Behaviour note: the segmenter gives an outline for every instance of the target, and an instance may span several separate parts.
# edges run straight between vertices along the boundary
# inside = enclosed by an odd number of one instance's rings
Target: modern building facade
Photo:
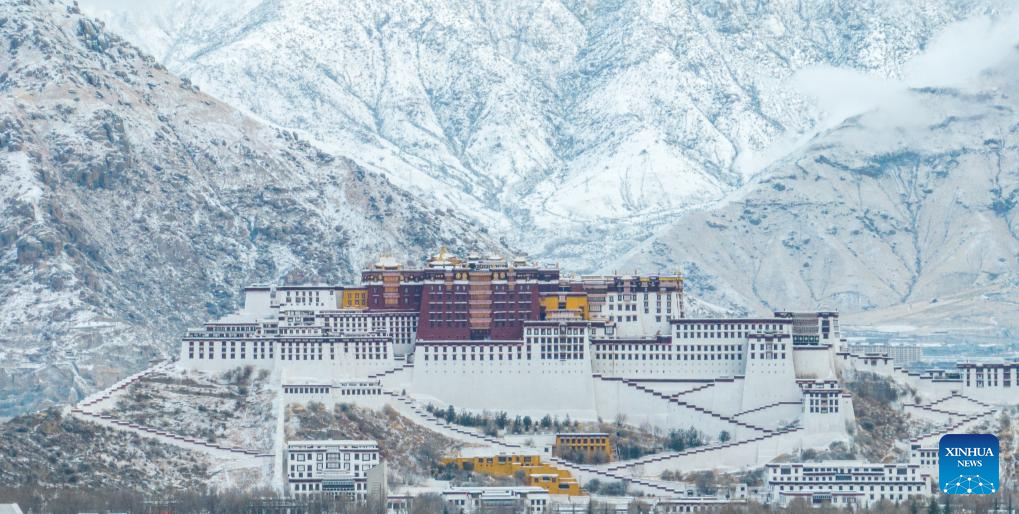
[[[823,462],[771,463],[766,466],[769,500],[780,506],[786,506],[795,499],[801,499],[814,506],[829,505],[840,507],[864,507],[882,500],[899,502],[914,498],[922,499],[931,495],[930,478],[922,473],[918,464],[908,463],[897,463],[887,464],[856,461],[827,461]]]
[[[355,500],[364,500],[373,494],[380,498],[385,498],[385,467],[380,458],[379,446],[375,440],[305,440],[287,442],[284,459],[287,481],[287,492],[293,496],[313,494],[327,494],[338,497],[343,496]]]
[[[526,514],[543,514],[549,511],[551,496],[547,491],[539,487],[524,487],[454,487],[442,492],[442,499],[448,506],[451,513],[458,514],[469,514],[485,512],[516,512]]]

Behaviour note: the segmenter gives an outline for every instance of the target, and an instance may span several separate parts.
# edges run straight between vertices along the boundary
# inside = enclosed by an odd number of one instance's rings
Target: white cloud
[[[986,16],[977,16],[948,26],[932,40],[926,51],[908,62],[904,68],[904,81],[912,87],[964,87],[977,80],[982,72],[998,64],[1008,56],[1016,51],[1016,46],[1019,42],[1019,9],[996,20]]]
[[[814,66],[802,69],[791,78],[789,85],[805,97],[813,100],[822,115],[816,125],[806,133],[788,133],[778,138],[766,148],[742,152],[735,163],[746,179],[805,144],[818,134],[834,127],[851,117],[880,108],[881,122],[891,126],[927,123],[914,96],[906,94],[910,88],[929,87],[950,87],[957,88],[978,87],[981,74],[1019,51],[1019,8],[1009,13],[993,18],[981,15],[948,25],[932,39],[924,52],[904,64],[901,78],[887,78],[857,70],[827,66]]]
[[[847,118],[872,109],[891,100],[906,89],[906,84],[898,80],[886,79],[855,70],[836,68],[828,66],[817,66],[799,71],[794,78],[794,85],[802,94],[813,99],[825,114],[826,121],[822,123],[821,129],[827,128]]]
[[[982,73],[998,64],[1015,51],[1019,40],[1019,9],[996,19],[981,15],[948,25],[932,40],[924,52],[914,57],[903,66],[902,78],[897,79],[881,77],[854,70],[823,66],[807,68],[795,74],[791,82],[793,87],[815,101],[825,116],[816,129],[825,130],[852,116],[903,100],[901,94],[910,88],[929,87],[951,87],[964,88],[975,85]]]

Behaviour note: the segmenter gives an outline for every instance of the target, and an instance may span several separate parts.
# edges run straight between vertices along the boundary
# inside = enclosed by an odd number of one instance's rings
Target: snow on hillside
[[[903,90],[870,111],[851,118],[811,140],[809,144],[775,164],[740,191],[739,199],[681,216],[620,261],[642,267],[681,267],[687,270],[689,291],[728,306],[749,305],[756,310],[824,307],[848,310],[847,322],[868,325],[899,324],[931,330],[972,332],[1004,338],[1014,337],[1019,261],[1019,235],[1016,231],[1016,200],[1019,190],[1018,118],[1019,50],[1013,46],[1000,63],[980,72],[974,81],[954,87],[922,87]]]
[[[815,66],[834,66],[886,77],[901,77],[905,66],[949,23],[995,10],[1001,2],[982,0],[933,4],[928,2],[770,3],[633,2],[599,3],[569,1],[492,3],[469,0],[341,5],[321,0],[280,2],[168,0],[141,8],[115,0],[87,0],[83,5],[169,67],[224,101],[286,128],[296,129],[438,204],[462,209],[514,246],[580,271],[601,269],[683,211],[722,199],[742,184],[745,176],[781,156],[787,144],[809,134],[827,114],[790,81],[796,74]]]
[[[145,490],[155,493],[184,489],[201,489],[205,485],[210,463],[205,455],[181,449],[133,434],[82,421],[56,408],[17,417],[3,424],[0,433],[0,443],[4,456],[0,461],[0,487],[28,487],[39,490],[73,487],[114,490],[118,489],[135,490],[143,483]]]
[[[52,403],[74,401],[128,373],[147,367],[150,360],[172,354],[185,328],[234,310],[242,286],[255,282],[336,282],[353,279],[362,267],[384,253],[417,261],[442,244],[461,250],[477,247],[501,248],[459,214],[423,203],[385,178],[339,155],[328,153],[290,132],[270,127],[202,93],[67,3],[32,0],[0,4],[0,237],[0,418]]]
[[[442,243],[459,250],[523,250],[573,271],[672,271],[680,267],[706,308],[731,312],[822,306],[840,309],[867,323],[884,324],[896,316],[926,328],[946,323],[1007,335],[1014,325],[1008,306],[1016,290],[1012,272],[1012,104],[1007,80],[973,90],[959,87],[942,69],[977,77],[1015,44],[1003,3],[993,0],[955,2],[791,3],[530,2],[497,4],[464,0],[340,6],[325,1],[161,0],[138,10],[130,1],[88,0],[86,9],[105,18],[114,30],[81,15],[74,5],[33,1],[3,4],[0,158],[0,334],[4,358],[0,365],[0,416],[21,412],[47,402],[70,401],[168,353],[186,326],[233,310],[240,286],[254,281],[346,281],[380,252],[415,261]],[[904,96],[920,108],[921,122],[905,124],[881,105]],[[141,46],[167,68],[116,36],[117,31]],[[931,60],[946,45],[955,59]]]

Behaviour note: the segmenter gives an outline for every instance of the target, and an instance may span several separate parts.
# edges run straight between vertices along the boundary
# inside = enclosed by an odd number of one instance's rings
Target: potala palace
[[[838,378],[841,339],[837,312],[777,313],[770,317],[739,319],[696,319],[683,316],[683,280],[677,275],[563,277],[558,270],[517,261],[471,256],[464,261],[442,252],[420,269],[407,269],[387,259],[364,271],[359,286],[253,286],[246,289],[243,310],[188,333],[181,343],[181,363],[194,370],[217,371],[248,364],[279,371],[286,391],[308,401],[350,399],[348,389],[401,391],[420,401],[477,410],[493,410],[538,417],[549,414],[581,420],[613,419],[622,416],[634,423],[647,422],[664,429],[693,426],[712,436],[725,432],[737,439],[804,429],[788,442],[809,438],[826,441],[845,437],[847,421],[852,418],[852,399],[840,386]]]
[[[461,513],[486,502],[519,501],[533,505],[528,512],[542,512],[556,496],[583,497],[582,485],[591,480],[621,481],[655,499],[658,512],[687,512],[751,498],[782,506],[799,497],[813,504],[858,505],[930,495],[937,484],[938,439],[946,433],[965,432],[992,418],[1001,407],[1017,403],[1019,364],[1012,362],[959,363],[955,369],[912,372],[896,366],[888,352],[852,350],[842,336],[838,312],[779,312],[752,318],[688,318],[681,275],[566,276],[554,267],[474,255],[461,259],[442,251],[420,267],[407,267],[385,257],[363,271],[360,285],[296,286],[255,285],[245,288],[242,310],[189,331],[181,341],[179,359],[138,375],[167,369],[215,375],[248,366],[270,377],[278,397],[273,451],[218,446],[114,418],[109,408],[132,377],[78,404],[77,415],[223,455],[259,461],[275,486],[291,495],[337,491],[360,496],[386,488],[379,446],[375,441],[283,441],[283,411],[287,405],[348,403],[373,408],[389,405],[413,422],[465,445],[445,462],[505,476],[526,475],[525,486],[502,490],[454,488],[441,493]],[[668,430],[694,428],[708,439],[703,446],[595,464],[572,463],[550,451],[561,444],[612,450],[606,433],[561,433],[556,436],[494,436],[454,425],[431,414],[452,405],[460,411],[592,421],[613,421]],[[842,384],[861,371],[891,378],[916,393],[901,407],[921,428],[898,441],[909,461],[889,463],[854,461],[789,462],[804,449],[826,450],[835,441],[851,442],[856,425],[852,396]],[[676,470],[765,471],[767,486],[763,491],[732,490],[724,496],[701,496],[682,484],[661,479],[663,473]],[[389,495],[397,513],[411,498]]]

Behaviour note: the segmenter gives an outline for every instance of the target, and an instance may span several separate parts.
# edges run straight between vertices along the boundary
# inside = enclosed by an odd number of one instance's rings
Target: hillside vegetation
[[[57,409],[48,409],[37,413],[16,417],[0,426],[0,487],[30,487],[42,489],[72,488],[93,489],[143,489],[154,492],[175,489],[204,489],[208,473],[209,463],[204,455],[167,445],[124,431],[117,431],[77,419]]]

